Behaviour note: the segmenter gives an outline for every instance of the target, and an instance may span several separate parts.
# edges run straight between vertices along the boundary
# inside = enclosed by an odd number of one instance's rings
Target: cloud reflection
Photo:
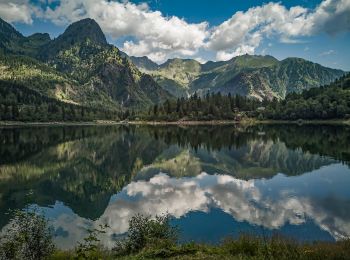
[[[172,178],[163,173],[159,173],[148,180],[142,180],[130,183],[118,194],[113,196],[103,215],[95,222],[84,219],[72,213],[66,212],[54,218],[53,223],[56,229],[68,231],[68,238],[57,236],[57,243],[63,247],[69,247],[83,238],[87,227],[98,227],[102,222],[109,225],[108,236],[104,237],[103,243],[107,246],[113,246],[113,238],[127,231],[129,218],[138,213],[155,215],[167,212],[175,217],[180,218],[193,211],[209,212],[211,208],[218,208],[232,216],[235,220],[248,222],[252,225],[259,225],[271,229],[278,229],[287,224],[298,225],[305,223],[309,218],[323,230],[328,231],[336,240],[350,236],[350,195],[341,187],[337,187],[336,181],[348,183],[350,179],[347,166],[339,164],[325,167],[302,176],[288,177],[280,174],[269,180],[242,180],[226,175],[209,175],[204,172],[195,177],[177,178]],[[323,190],[312,189],[319,185],[323,185]]]

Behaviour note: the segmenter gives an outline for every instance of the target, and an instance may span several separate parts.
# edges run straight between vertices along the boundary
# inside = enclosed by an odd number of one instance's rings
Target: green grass
[[[121,256],[116,255],[113,251],[100,248],[88,259],[316,259],[350,259],[350,240],[346,240],[333,243],[325,242],[320,242],[309,244],[300,244],[294,241],[279,237],[275,237],[265,240],[260,238],[243,235],[238,239],[227,239],[219,245],[213,245],[194,243],[194,242],[181,245],[176,245],[163,241],[148,245],[139,252]],[[77,259],[75,251],[62,251],[58,250],[48,259]]]

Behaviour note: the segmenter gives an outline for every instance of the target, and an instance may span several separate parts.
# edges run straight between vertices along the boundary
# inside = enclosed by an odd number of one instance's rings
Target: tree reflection
[[[32,203],[42,206],[54,205],[56,201],[61,201],[81,217],[89,219],[97,219],[103,214],[112,196],[133,180],[148,180],[161,171],[175,177],[196,176],[204,171],[210,174],[219,173],[246,180],[261,178],[270,178],[280,172],[289,175],[297,175],[340,161],[348,164],[350,152],[350,127],[320,126],[253,126],[249,127],[235,126],[193,126],[189,127],[167,126],[131,126],[64,127],[8,128],[0,128],[0,226],[6,225],[9,216],[4,214],[9,209],[20,209]]]

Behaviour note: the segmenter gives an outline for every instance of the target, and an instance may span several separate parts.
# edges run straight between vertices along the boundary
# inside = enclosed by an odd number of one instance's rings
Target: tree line
[[[179,98],[176,100],[167,100],[161,104],[157,104],[151,107],[147,111],[133,112],[127,112],[124,118],[131,119],[153,120],[166,121],[189,120],[207,121],[208,120],[239,120],[243,117],[247,117],[256,118],[260,120],[268,119],[279,120],[295,120],[302,119],[306,120],[319,119],[350,119],[350,73],[344,75],[329,85],[319,87],[305,90],[301,93],[289,93],[284,100],[264,100],[260,101],[256,99],[231,94],[223,95],[220,92],[216,93],[207,93],[203,98],[195,93],[188,98]]]
[[[88,107],[62,102],[52,98],[43,95],[20,84],[6,81],[0,81],[0,119],[4,121],[64,121],[88,121],[100,119],[111,120],[116,120],[118,115],[115,111]]]
[[[0,120],[9,121],[70,121],[115,120],[175,121],[182,120],[206,121],[211,120],[240,120],[244,117],[249,117],[261,119],[283,120],[314,119],[350,119],[350,72],[329,85],[305,90],[301,93],[289,93],[283,101],[275,99],[271,101],[265,100],[261,101],[256,99],[231,94],[211,93],[201,96],[196,93],[187,98],[168,99],[162,103],[151,106],[147,109],[141,110],[126,109],[120,110],[110,110],[94,108],[67,103],[45,96],[20,84],[6,81],[0,81]]]
[[[196,120],[200,121],[213,120],[234,120],[243,115],[238,113],[241,111],[246,111],[245,116],[255,116],[257,109],[265,103],[258,100],[236,95],[222,95],[220,92],[216,93],[209,93],[202,97],[195,93],[188,98],[184,98],[184,97],[172,100],[167,100],[161,104],[155,104],[146,111],[142,111],[129,116],[145,120],[163,120],[167,121],[184,120]]]
[[[263,115],[266,119],[288,120],[307,119],[305,120],[318,119],[350,119],[350,73],[344,75],[329,85],[305,90],[301,94],[293,93],[288,94],[285,99],[280,101],[274,100],[268,104]]]

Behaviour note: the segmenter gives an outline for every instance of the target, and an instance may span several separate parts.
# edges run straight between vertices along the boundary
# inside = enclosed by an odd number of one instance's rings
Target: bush
[[[4,230],[4,234],[0,238],[0,259],[19,259],[38,260],[43,259],[51,255],[54,250],[54,245],[52,239],[52,229],[49,227],[48,222],[45,217],[41,216],[35,211],[30,212],[28,211],[14,211],[14,215]]]
[[[108,227],[107,225],[100,225],[99,229],[88,230],[88,235],[85,239],[84,237],[84,242],[78,244],[77,248],[76,249],[76,259],[100,259],[100,255],[104,253],[102,249],[103,246],[100,243],[100,239],[97,237],[101,234],[105,234]]]
[[[178,235],[178,231],[176,227],[172,227],[169,223],[170,219],[169,215],[164,215],[156,216],[154,219],[150,216],[145,216],[138,214],[130,219],[129,223],[129,227],[127,237],[118,241],[114,250],[118,255],[124,255],[132,253],[136,253],[147,247],[155,247],[159,246],[163,249],[174,246],[177,240]]]

